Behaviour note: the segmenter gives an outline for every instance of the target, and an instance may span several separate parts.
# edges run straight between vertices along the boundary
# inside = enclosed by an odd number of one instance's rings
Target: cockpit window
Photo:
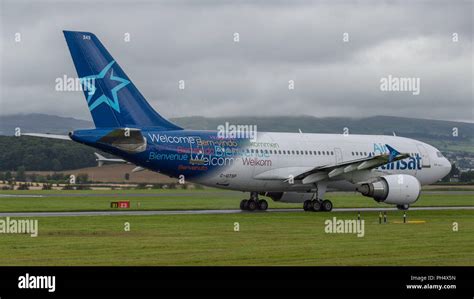
[[[437,157],[442,158],[444,157],[442,153],[438,151],[436,154],[437,154]]]

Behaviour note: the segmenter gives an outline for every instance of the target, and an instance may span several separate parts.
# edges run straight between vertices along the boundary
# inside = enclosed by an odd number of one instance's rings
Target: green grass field
[[[389,224],[378,224],[378,212],[363,212],[362,217],[365,221],[365,237],[358,237],[354,234],[325,234],[325,221],[334,217],[341,219],[354,219],[357,214],[351,212],[313,213],[309,212],[249,213],[210,215],[106,216],[60,217],[39,217],[39,236],[0,234],[0,265],[427,265],[474,265],[474,210],[454,211],[408,211],[408,221],[420,220],[424,223],[401,223],[403,211],[388,212]],[[0,212],[110,210],[110,201],[129,199],[135,211],[140,201],[140,209],[152,210],[199,209],[236,209],[240,201],[246,195],[241,193],[210,190],[133,190],[129,191],[40,191],[12,192],[16,194],[58,194],[58,197],[31,198],[25,197],[0,197]],[[416,206],[473,205],[472,195],[454,194],[423,194]],[[335,207],[389,207],[357,194],[345,193],[329,193],[327,197],[333,200]],[[130,194],[125,197],[86,196],[68,197],[68,194],[92,194]],[[301,208],[301,204],[286,204],[269,201],[271,208]],[[138,197],[133,194],[142,193],[157,193],[163,196]],[[234,222],[239,222],[240,232],[234,232]],[[131,231],[123,230],[127,221],[130,225]],[[453,222],[458,224],[459,231],[453,231]]]
[[[0,245],[0,265],[470,265],[474,265],[474,211],[411,211],[408,220],[425,220],[422,224],[400,224],[402,212],[390,212],[388,224],[378,224],[377,213],[371,212],[362,214],[365,224],[365,236],[360,238],[353,234],[328,234],[324,232],[324,220],[334,217],[341,219],[352,219],[356,216],[348,213],[250,213],[227,215],[195,215],[114,217],[55,217],[39,218],[39,235],[35,238],[25,235],[2,235]],[[131,231],[124,231],[124,222],[130,222]],[[240,232],[234,232],[234,222],[239,222]],[[459,231],[453,232],[453,221],[458,223]]]
[[[136,190],[114,191],[18,191],[0,192],[0,194],[15,194],[19,196],[23,194],[42,194],[47,196],[39,198],[23,197],[0,197],[0,212],[54,211],[93,211],[110,210],[110,202],[120,200],[129,200],[131,204],[131,210],[169,210],[192,209],[238,209],[240,201],[248,195],[241,192],[224,191],[212,189],[204,190]],[[413,206],[457,206],[474,205],[473,195],[469,194],[423,194]],[[332,200],[335,207],[389,207],[389,205],[378,203],[371,199],[356,193],[327,193],[326,198]],[[302,208],[302,204],[293,204],[274,202],[268,199],[270,208]],[[76,196],[98,194],[130,194],[126,196]],[[146,197],[134,196],[134,194],[159,194],[156,196]],[[47,197],[50,194],[60,195],[53,197]],[[68,197],[68,194],[74,194],[74,197]]]

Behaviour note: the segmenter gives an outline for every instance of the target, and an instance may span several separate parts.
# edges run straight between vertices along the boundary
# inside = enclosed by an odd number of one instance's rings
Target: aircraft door
[[[431,167],[430,158],[429,154],[426,148],[421,144],[417,144],[417,147],[421,155],[421,159],[422,167],[425,168],[429,168]]]
[[[339,164],[343,162],[343,158],[341,149],[339,148],[334,148],[335,158],[336,165],[337,164]]]

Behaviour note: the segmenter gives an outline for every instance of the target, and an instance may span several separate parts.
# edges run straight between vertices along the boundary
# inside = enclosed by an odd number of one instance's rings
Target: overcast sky
[[[231,1],[171,1],[167,2],[135,1],[1,1],[1,92],[0,115],[32,112],[91,119],[82,92],[55,92],[55,79],[64,75],[77,76],[62,33],[62,29],[94,32],[155,109],[166,117],[195,116],[284,115],[341,116],[362,117],[376,115],[387,115],[452,120],[473,121],[473,1]],[[385,92],[380,90],[380,79],[388,76],[420,78],[420,95],[414,95],[410,92]],[[185,90],[178,90],[178,80],[185,80]],[[295,80],[295,90],[288,90],[288,80]],[[124,33],[130,33],[131,42],[124,42]],[[349,33],[349,42],[342,41],[344,32]],[[15,33],[21,33],[21,42],[15,42]],[[240,42],[234,42],[234,33],[239,33]],[[453,42],[453,33],[457,33],[458,42]]]

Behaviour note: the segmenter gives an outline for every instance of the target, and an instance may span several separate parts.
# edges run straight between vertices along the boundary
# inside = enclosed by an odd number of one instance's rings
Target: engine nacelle
[[[375,201],[390,204],[404,205],[411,204],[417,201],[420,195],[421,189],[420,182],[414,176],[402,174],[396,175],[393,175],[382,176],[375,181],[368,183],[363,183],[357,190],[365,196],[372,197]]]
[[[314,194],[313,193],[293,192],[267,192],[261,195],[263,195],[269,197],[274,201],[289,203],[301,203],[305,201],[306,200],[310,200],[312,199]]]

